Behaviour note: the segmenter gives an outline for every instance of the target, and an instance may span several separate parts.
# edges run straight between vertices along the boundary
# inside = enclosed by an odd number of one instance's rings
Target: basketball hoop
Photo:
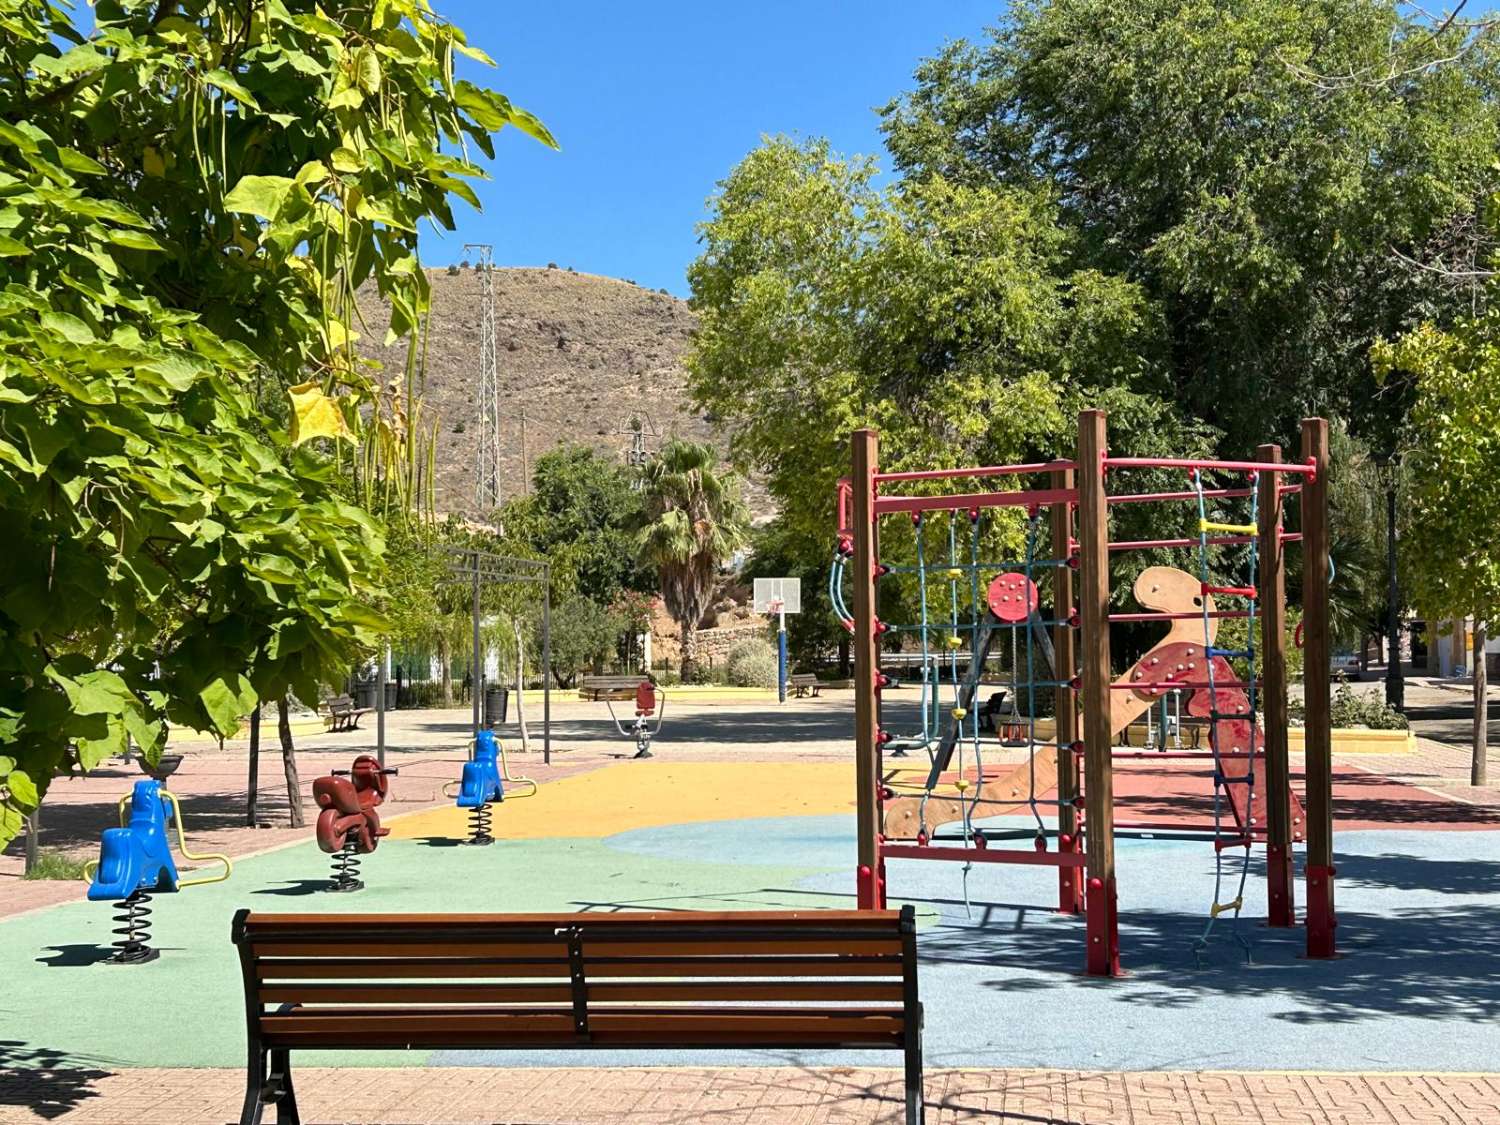
[[[778,616],[784,608],[785,604],[783,599],[778,598],[772,600],[767,603],[765,612],[769,616]]]

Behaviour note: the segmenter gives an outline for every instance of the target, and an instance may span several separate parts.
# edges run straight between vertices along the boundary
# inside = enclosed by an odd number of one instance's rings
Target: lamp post
[[[1401,663],[1399,587],[1397,565],[1397,533],[1396,528],[1397,494],[1400,471],[1399,455],[1392,454],[1380,464],[1380,475],[1385,486],[1387,525],[1388,614],[1387,621],[1388,652],[1385,694],[1387,705],[1400,712],[1404,712],[1404,677]]]

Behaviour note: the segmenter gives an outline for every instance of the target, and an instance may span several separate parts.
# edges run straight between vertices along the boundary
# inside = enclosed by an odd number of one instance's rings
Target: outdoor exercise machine
[[[226,880],[234,868],[229,856],[217,853],[192,854],[186,845],[180,803],[157,779],[145,779],[135,782],[131,793],[119,801],[121,827],[106,828],[102,835],[100,858],[85,865],[83,877],[91,882],[86,896],[92,901],[114,901],[119,903],[111,964],[134,964],[156,960],[160,951],[150,946],[149,903],[153,894]],[[169,823],[175,825],[179,852],[184,859],[194,861],[212,860],[223,864],[222,873],[190,879],[180,878],[173,858],[168,830]]]
[[[1115,837],[1131,834],[1206,840],[1216,849],[1216,887],[1200,947],[1220,915],[1240,916],[1252,844],[1265,843],[1270,926],[1295,925],[1292,848],[1306,840],[1306,948],[1309,957],[1335,956],[1328,630],[1327,422],[1313,417],[1302,422],[1300,461],[1284,463],[1279,446],[1262,445],[1255,461],[1110,457],[1103,411],[1080,414],[1076,458],[1035,464],[882,473],[875,431],[859,430],[852,437],[852,475],[838,486],[839,531],[829,591],[853,638],[855,660],[858,841],[856,888],[860,908],[884,908],[887,859],[1033,864],[1059,868],[1059,911],[1085,915],[1086,969],[1092,975],[1119,974]],[[1113,760],[1131,758],[1206,760],[1213,764],[1214,814],[1211,824],[1115,821]],[[1025,644],[1025,669],[1015,672],[1014,689],[1027,699],[1025,761],[1007,771],[985,767],[978,712],[964,687],[981,682],[984,642],[1007,627]],[[1290,786],[1285,672],[1285,546],[1302,548],[1306,766],[1305,813]],[[1148,752],[1114,747],[1115,734],[1173,691],[1186,692],[1186,714],[1207,721],[1208,750]],[[893,634],[914,633],[922,649],[922,729],[915,734],[895,730],[883,717],[881,653]],[[1109,516],[1118,504],[1192,504],[1183,537],[1110,542]],[[1133,586],[1141,611],[1110,613],[1110,558],[1120,552],[1192,551],[1197,572],[1149,566]],[[1158,621],[1168,633],[1119,678],[1111,681],[1110,625]],[[921,620],[910,624],[881,620],[876,610],[881,582],[915,582]],[[906,793],[882,760],[892,746],[926,749],[933,759],[926,779]],[[1110,483],[1135,472],[1187,474],[1187,488],[1111,492]],[[1006,834],[973,823],[1019,807],[1030,812],[1035,826]],[[1227,547],[1247,577],[1242,584],[1216,584],[1209,558]],[[1246,621],[1246,645],[1235,652],[1217,647],[1218,624],[1227,618]],[[1025,534],[1024,557],[990,561],[982,555],[1008,532]],[[1226,852],[1240,852],[1239,893],[1224,895]],[[1040,692],[1052,692],[1056,715],[1050,734],[1035,717]],[[932,830],[940,823],[962,823],[961,847],[938,840]],[[1301,532],[1282,531],[1287,499],[1299,501]],[[898,515],[909,522],[883,530],[901,558],[881,558],[882,524]],[[1022,526],[982,527],[1007,509],[1024,514]],[[1046,660],[1035,641],[1038,621],[1051,631],[1052,660]],[[1032,838],[1031,848],[1007,850],[992,843],[1019,835]],[[1252,517],[1231,523],[1223,513],[1248,500]],[[1041,606],[1038,579],[1050,587],[1051,608]],[[927,541],[933,533],[945,541],[934,560]],[[844,577],[853,585],[852,609],[844,603]],[[1250,670],[1241,680],[1230,662],[1238,660]]]
[[[650,743],[660,730],[665,708],[665,693],[661,691],[658,703],[658,689],[650,680],[643,680],[636,686],[634,700],[634,714],[628,729],[613,710],[612,704],[606,696],[605,701],[612,719],[622,737],[632,739],[636,746],[636,753],[632,756],[637,759],[651,758]]]
[[[313,796],[321,810],[315,828],[317,843],[322,851],[332,856],[332,881],[327,890],[337,893],[357,891],[365,885],[359,878],[360,856],[373,853],[381,837],[389,834],[389,829],[381,827],[378,809],[388,793],[388,777],[399,773],[396,768],[383,768],[374,756],[359,755],[348,770],[335,770],[313,782]]]
[[[503,744],[491,729],[480,730],[473,744],[471,760],[464,763],[456,797],[457,807],[470,809],[471,836],[465,843],[482,846],[493,843],[491,805],[507,799],[506,784],[530,787],[519,791],[513,790],[508,794],[512,799],[533,796],[537,789],[537,783],[529,778],[511,775],[508,770]]]

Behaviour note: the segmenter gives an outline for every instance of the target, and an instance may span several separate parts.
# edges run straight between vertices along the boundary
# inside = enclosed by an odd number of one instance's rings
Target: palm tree
[[[681,629],[681,675],[687,680],[696,661],[696,626],[708,608],[719,568],[748,540],[749,514],[739,495],[737,478],[717,473],[718,453],[709,445],[674,439],[667,442],[644,472],[646,524],[640,536],[640,561],[657,569],[664,605]]]

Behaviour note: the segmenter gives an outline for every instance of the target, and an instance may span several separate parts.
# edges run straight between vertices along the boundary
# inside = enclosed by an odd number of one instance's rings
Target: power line
[[[475,479],[475,503],[480,514],[496,508],[501,504],[499,423],[500,413],[495,309],[494,302],[492,244],[464,244],[464,253],[474,251],[477,255],[476,267],[481,277],[479,332],[480,371],[477,426],[478,434]]]

